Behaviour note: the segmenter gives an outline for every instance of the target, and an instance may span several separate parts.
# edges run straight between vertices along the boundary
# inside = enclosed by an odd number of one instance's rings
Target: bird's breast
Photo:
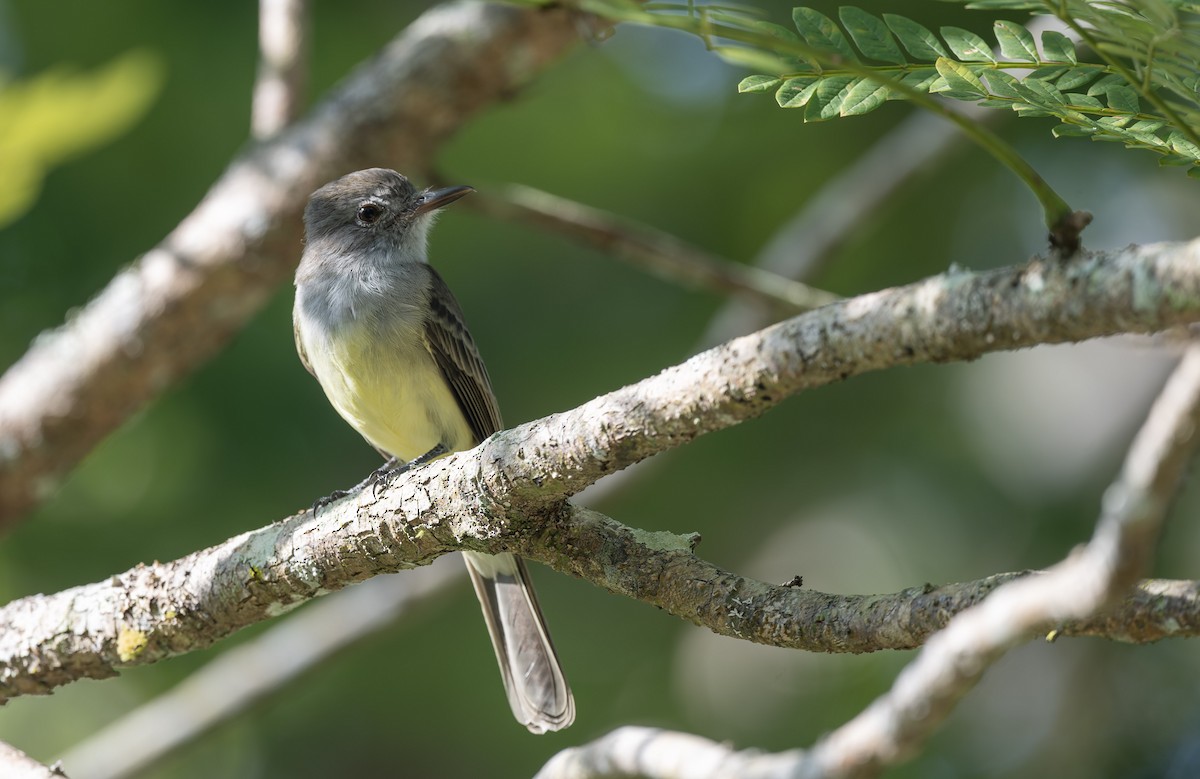
[[[475,444],[467,421],[423,339],[422,328],[403,319],[391,322],[378,319],[352,320],[302,333],[309,361],[330,402],[341,416],[375,447],[408,462],[441,444],[451,451],[469,448]]]

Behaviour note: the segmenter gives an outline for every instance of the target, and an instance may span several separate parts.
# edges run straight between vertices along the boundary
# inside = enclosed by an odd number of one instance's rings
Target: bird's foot
[[[368,482],[372,485],[373,495],[379,498],[379,490],[398,476],[408,471],[422,466],[435,459],[449,453],[449,451],[443,444],[439,443],[429,451],[408,462],[400,463],[394,457],[368,477]]]
[[[369,486],[375,487],[385,476],[389,475],[399,462],[396,457],[392,457],[386,463],[375,470],[359,483],[347,490],[336,490],[327,496],[318,499],[312,504],[311,512],[315,516],[318,511],[328,505],[342,498],[359,491]],[[373,496],[378,497],[377,493],[373,491]]]

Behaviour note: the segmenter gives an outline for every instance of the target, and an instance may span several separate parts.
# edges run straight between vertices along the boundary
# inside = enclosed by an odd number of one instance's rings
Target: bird
[[[294,337],[302,364],[319,382],[335,411],[389,461],[362,483],[373,483],[390,470],[417,467],[446,454],[473,448],[503,426],[487,370],[464,320],[462,308],[440,274],[428,263],[428,234],[441,209],[475,190],[465,186],[419,189],[394,169],[374,168],[349,173],[315,190],[304,211],[305,245],[295,278]],[[535,734],[559,730],[573,723],[576,706],[548,631],[525,562],[515,554],[462,553],[493,644],[510,707],[516,719]]]

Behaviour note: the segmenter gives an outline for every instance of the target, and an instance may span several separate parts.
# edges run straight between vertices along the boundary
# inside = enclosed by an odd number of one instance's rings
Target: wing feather
[[[497,402],[484,364],[464,321],[460,305],[439,273],[430,266],[426,265],[431,276],[429,313],[425,323],[424,333],[426,344],[446,379],[478,443],[503,427]]]

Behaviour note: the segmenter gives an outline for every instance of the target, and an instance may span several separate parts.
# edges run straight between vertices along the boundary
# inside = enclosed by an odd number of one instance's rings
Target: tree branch
[[[626,779],[631,776],[646,779],[817,779],[818,774],[806,774],[794,768],[799,752],[765,754],[758,750],[736,750],[727,744],[720,744],[699,736],[649,727],[623,726],[590,743],[560,751],[535,775],[534,779]]]
[[[465,582],[463,566],[456,560],[445,558],[428,567],[397,577],[379,577],[322,599],[280,622],[274,627],[218,656],[168,691],[115,720],[62,755],[60,763],[73,770],[86,771],[87,779],[117,779],[137,774],[213,728],[282,689],[351,644],[394,624],[412,605],[446,590],[451,582]]]
[[[303,107],[306,91],[308,72],[309,9],[307,0],[259,0],[259,45],[260,57],[252,104],[251,132],[256,139],[266,139],[279,132],[298,117]]]
[[[565,516],[527,516],[515,527],[500,527],[464,512],[484,510],[485,495],[461,485],[476,481],[478,474],[454,478],[456,472],[475,470],[475,461],[431,472],[441,461],[401,480],[377,500],[368,491],[335,503],[317,519],[301,514],[172,562],[141,566],[102,582],[11,602],[0,611],[0,700],[27,694],[41,694],[80,678],[107,678],[122,667],[146,664],[205,647],[242,628],[283,613],[305,601],[381,573],[391,573],[427,563],[450,551],[511,549],[623,595],[641,600],[720,634],[768,644],[826,652],[862,652],[916,647],[957,613],[977,603],[1003,583],[1024,574],[1002,574],[963,584],[913,587],[890,595],[837,595],[760,582],[725,571],[691,554],[696,538],[635,530],[590,510],[571,506]],[[1059,625],[1063,635],[1095,635],[1136,642],[1200,634],[1200,583],[1147,581],[1102,619]]]
[[[726,343],[638,383],[600,397],[577,408],[497,435],[491,441],[505,467],[494,488],[527,497],[533,509],[574,494],[599,478],[702,435],[751,419],[796,393],[883,368],[921,363],[972,359],[991,352],[1126,333],[1151,332],[1200,320],[1200,240],[1084,254],[1069,262],[1035,260],[1027,265],[982,272],[951,271],[916,283],[840,301]]]
[[[890,691],[845,725],[820,740],[813,748],[768,755],[754,750],[738,751],[692,735],[640,728],[622,728],[590,744],[558,753],[538,774],[538,779],[592,779],[631,776],[713,779],[736,776],[766,779],[873,776],[914,752],[944,720],[958,700],[975,685],[985,670],[1009,649],[1054,626],[1086,618],[1121,598],[1150,561],[1165,515],[1200,438],[1200,346],[1193,346],[1169,379],[1129,451],[1119,480],[1108,490],[1092,541],[1046,572],[1004,584],[980,604],[957,615],[942,632],[932,636],[914,661],[901,672]]]
[[[1002,587],[979,606],[960,615],[941,633],[933,637],[896,680],[890,692],[815,746],[811,757],[827,776],[872,776],[883,766],[909,755],[932,733],[960,698],[975,685],[985,669],[1011,648],[1061,623],[1090,616],[1121,598],[1149,566],[1165,515],[1200,438],[1200,347],[1193,346],[1168,380],[1129,450],[1120,476],[1107,492],[1091,542],[1044,573]]]
[[[838,595],[784,585],[772,585],[726,571],[692,554],[697,538],[648,533],[628,527],[594,511],[572,506],[570,518],[556,527],[557,541],[522,550],[558,570],[569,572],[610,591],[642,601],[722,635],[775,646],[834,653],[858,653],[919,647],[955,615],[981,602],[1001,585],[1029,576],[1031,572],[997,574],[971,582],[940,585],[925,584],[884,595]],[[1200,635],[1200,582],[1151,580],[1140,583],[1118,604],[1094,617],[1057,625],[1059,635],[1103,637],[1131,643],[1148,643],[1172,636]]]
[[[139,567],[104,582],[14,601],[0,611],[0,697],[42,692],[80,677],[106,677],[122,666],[146,663],[208,645],[240,628],[286,611],[305,600],[371,576],[421,565],[455,549],[512,550],[646,601],[721,633],[774,644],[830,651],[857,651],[917,645],[952,613],[974,603],[995,585],[987,580],[960,589],[910,590],[892,597],[833,596],[738,578],[691,556],[695,539],[632,530],[564,500],[598,478],[661,451],[762,413],[793,393],[890,365],[969,358],[1004,348],[1160,329],[1200,319],[1200,241],[1100,252],[1070,263],[1046,262],[982,273],[952,272],[917,283],[832,304],[703,353],[662,373],[559,414],[500,432],[472,451],[455,454],[398,477],[377,495],[369,489],[333,504],[318,517],[301,514],[173,562]],[[1184,597],[1172,619],[1189,627],[1195,624],[1194,601]],[[1134,604],[1166,604],[1162,588],[1143,592]],[[1152,619],[1142,613],[1130,615],[1127,624]],[[1195,594],[1191,584],[1171,586]]]
[[[29,757],[19,750],[6,743],[0,742],[0,774],[7,779],[63,779],[66,775],[56,767],[47,767]]]
[[[0,524],[11,521],[51,493],[61,479],[93,446],[137,410],[214,354],[261,308],[275,288],[291,274],[300,253],[300,215],[308,192],[343,172],[384,162],[406,170],[424,167],[446,139],[480,109],[510,95],[563,52],[578,37],[568,12],[561,10],[528,10],[464,1],[435,9],[419,18],[380,53],[356,71],[302,121],[237,157],[193,212],[165,240],[112,280],[107,288],[58,330],[43,335],[0,379]]]

